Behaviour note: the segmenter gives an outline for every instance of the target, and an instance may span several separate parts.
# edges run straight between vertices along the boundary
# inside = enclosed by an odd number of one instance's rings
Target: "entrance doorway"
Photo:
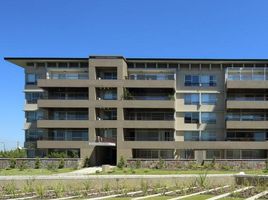
[[[116,165],[116,147],[104,146],[96,146],[95,148],[96,164],[98,166],[100,166],[106,164],[112,165]]]

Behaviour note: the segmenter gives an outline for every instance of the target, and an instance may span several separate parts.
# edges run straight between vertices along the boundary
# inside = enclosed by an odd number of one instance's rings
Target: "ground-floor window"
[[[207,150],[206,153],[206,158],[209,159],[221,159],[222,158],[221,155],[221,150]]]
[[[168,150],[160,149],[133,149],[132,154],[133,154],[133,158],[153,159],[160,159],[158,158],[167,159],[173,159],[174,157],[174,150],[172,149],[166,149]]]
[[[195,155],[194,157],[194,150],[181,150],[179,154],[180,155],[180,159],[194,159]]]

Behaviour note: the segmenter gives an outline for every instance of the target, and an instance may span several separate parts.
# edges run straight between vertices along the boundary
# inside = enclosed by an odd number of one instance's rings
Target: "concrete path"
[[[172,174],[166,175],[86,175],[82,174],[78,175],[74,174],[70,174],[66,175],[67,173],[65,174],[45,175],[36,175],[32,176],[28,175],[12,176],[0,176],[0,181],[3,180],[25,180],[29,179],[42,180],[65,180],[90,179],[94,180],[95,179],[123,179],[155,179],[155,178],[159,179],[164,178],[162,179],[171,178],[197,178],[200,176],[198,175],[189,174],[181,175],[177,174],[171,175]],[[232,174],[211,174],[206,176],[209,178],[217,178],[232,177],[233,179],[234,175]]]
[[[69,176],[76,175],[84,175],[93,174],[97,172],[95,171],[102,171],[102,167],[87,167],[89,168],[84,168],[70,172],[58,174],[54,174],[55,176],[62,175],[60,176],[64,175],[62,176],[68,175],[66,176],[71,175]]]

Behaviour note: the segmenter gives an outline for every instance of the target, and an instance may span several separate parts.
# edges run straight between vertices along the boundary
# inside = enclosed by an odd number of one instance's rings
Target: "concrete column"
[[[198,163],[202,163],[205,158],[205,155],[206,151],[202,150],[197,150],[193,153],[195,153],[195,158]]]

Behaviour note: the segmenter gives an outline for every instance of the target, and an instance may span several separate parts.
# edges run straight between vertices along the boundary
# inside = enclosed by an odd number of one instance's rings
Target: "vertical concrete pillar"
[[[206,151],[200,150],[196,150],[195,153],[195,158],[198,163],[202,163],[205,158],[205,155]]]

